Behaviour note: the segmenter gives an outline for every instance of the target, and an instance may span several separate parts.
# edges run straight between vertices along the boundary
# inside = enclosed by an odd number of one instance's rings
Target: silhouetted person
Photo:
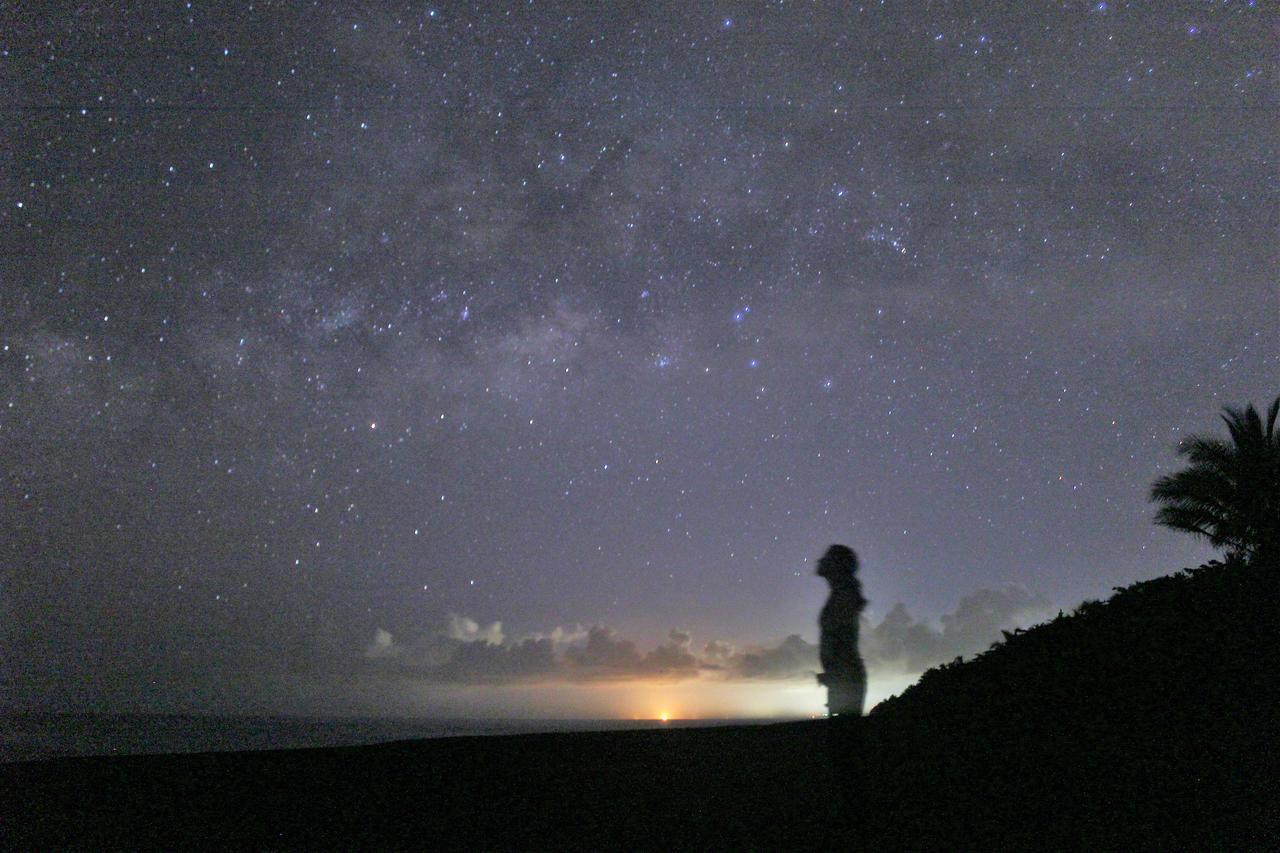
[[[819,617],[820,637],[820,659],[824,671],[817,676],[819,683],[827,687],[829,715],[834,716],[849,716],[858,717],[862,715],[867,679],[865,667],[858,651],[859,623],[861,612],[867,603],[856,575],[858,560],[851,548],[834,543],[819,561],[816,573],[828,581],[831,591]]]

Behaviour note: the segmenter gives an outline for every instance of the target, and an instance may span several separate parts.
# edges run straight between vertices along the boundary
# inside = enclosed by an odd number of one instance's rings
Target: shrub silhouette
[[[1251,559],[1265,553],[1274,558],[1280,545],[1280,432],[1276,428],[1280,400],[1278,396],[1269,408],[1265,421],[1251,403],[1243,410],[1225,406],[1222,417],[1229,431],[1230,441],[1196,434],[1183,441],[1178,452],[1190,462],[1186,469],[1157,479],[1151,490],[1151,499],[1162,504],[1155,517],[1156,523],[1206,537],[1213,546],[1226,549],[1228,555]]]
[[[1270,780],[1264,745],[1280,731],[1272,694],[1280,660],[1280,576],[1274,559],[1233,557],[1119,589],[1106,601],[1085,601],[1074,610],[1025,631],[1011,632],[980,655],[932,668],[903,693],[874,707],[867,718],[865,775],[874,780],[860,803],[869,844],[891,844],[897,827],[914,820],[912,843],[941,849],[958,837],[982,847],[1079,847],[1095,841],[1129,849],[1256,848],[1261,838],[1280,839],[1280,793]]]

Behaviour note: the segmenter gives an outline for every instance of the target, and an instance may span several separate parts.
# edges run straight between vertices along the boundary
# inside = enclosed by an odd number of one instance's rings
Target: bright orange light
[[[660,715],[660,720],[665,723],[669,721],[669,713],[664,711]]]

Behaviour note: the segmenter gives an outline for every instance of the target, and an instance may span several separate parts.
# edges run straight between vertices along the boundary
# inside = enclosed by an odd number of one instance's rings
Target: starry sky
[[[1213,430],[1222,404],[1265,403],[1280,390],[1276,13],[1263,2],[658,3],[147,3],[38,14],[18,4],[0,15],[0,707],[25,709],[536,716],[729,716],[818,713],[816,617],[826,592],[813,563],[831,541],[855,547],[869,606],[862,631],[873,702],[934,663],[984,648],[1007,628],[1209,558],[1206,546],[1153,526],[1146,492],[1188,432]]]

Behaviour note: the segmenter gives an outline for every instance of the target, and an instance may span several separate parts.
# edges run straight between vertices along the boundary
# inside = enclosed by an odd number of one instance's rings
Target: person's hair
[[[851,577],[856,573],[858,566],[858,559],[855,553],[850,547],[840,544],[833,544],[827,550],[819,562],[817,575],[828,578]]]

